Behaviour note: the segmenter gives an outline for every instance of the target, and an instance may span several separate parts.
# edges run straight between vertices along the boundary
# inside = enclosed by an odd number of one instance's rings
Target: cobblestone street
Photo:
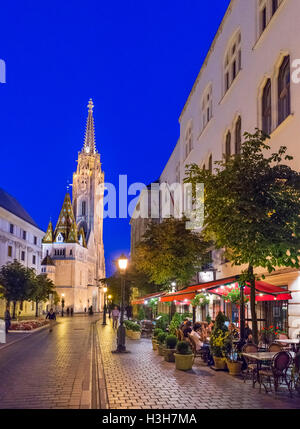
[[[296,396],[292,399],[283,392],[278,394],[278,398],[273,397],[273,393],[266,395],[263,391],[260,395],[257,387],[253,389],[250,381],[244,383],[242,379],[232,377],[227,373],[215,372],[206,366],[201,364],[201,359],[197,359],[192,371],[186,373],[175,369],[175,364],[165,362],[162,357],[152,350],[151,340],[145,338],[138,341],[126,339],[128,350],[132,353],[124,354],[112,354],[111,350],[116,348],[115,334],[110,325],[104,327],[98,324],[99,336],[106,382],[109,408],[123,409],[127,408],[182,409],[220,409],[230,408],[235,409],[260,408],[269,409],[300,408],[300,398]]]
[[[9,334],[10,341],[20,338],[25,338],[0,349],[0,408],[89,408],[91,404],[91,391],[90,382],[92,322],[100,317],[77,316],[72,318],[70,317],[60,318],[52,333],[45,329],[33,334]]]

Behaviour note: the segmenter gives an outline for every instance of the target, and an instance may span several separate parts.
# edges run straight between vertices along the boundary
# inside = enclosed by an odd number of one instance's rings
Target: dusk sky
[[[0,186],[19,200],[44,231],[50,218],[56,223],[66,190],[67,181],[72,182],[72,175],[76,168],[77,153],[82,149],[87,115],[88,98],[93,98],[97,149],[100,153],[106,181],[117,185],[119,174],[128,174],[128,183],[141,182],[146,184],[158,179],[179,137],[179,116],[230,0],[215,0],[208,2],[197,0],[180,0],[148,1],[140,0],[112,1],[92,0],[88,2],[64,1],[43,2],[35,1],[4,2],[1,8],[0,43],[0,58],[5,60],[7,69],[7,84],[0,84],[0,130],[1,152]],[[130,228],[128,219],[105,219],[104,224],[104,243],[108,275],[112,270],[112,261],[123,251],[130,252]]]

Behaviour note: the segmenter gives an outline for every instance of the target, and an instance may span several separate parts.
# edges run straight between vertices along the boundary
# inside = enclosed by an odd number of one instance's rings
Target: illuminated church
[[[93,111],[93,103],[90,99],[88,106],[88,114],[84,145],[78,156],[77,169],[73,176],[72,192],[73,200],[67,191],[55,229],[50,221],[42,243],[43,260],[41,266],[42,272],[47,274],[53,281],[60,299],[64,301],[65,308],[73,308],[75,312],[82,312],[92,305],[94,311],[99,311],[103,305],[103,294],[99,280],[105,277],[105,267],[103,237],[103,208],[104,174],[101,167],[100,155],[96,150]]]

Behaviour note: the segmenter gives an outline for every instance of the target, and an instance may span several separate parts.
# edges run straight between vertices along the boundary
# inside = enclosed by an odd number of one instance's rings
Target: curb
[[[100,401],[100,405],[101,409],[109,409],[109,403],[108,398],[106,381],[103,363],[103,358],[101,350],[99,337],[100,331],[99,325],[100,321],[98,321],[97,323],[96,321],[97,342],[96,346],[97,350],[98,362],[98,377],[99,387]]]
[[[22,337],[8,343],[4,343],[2,346],[0,343],[0,351],[18,342],[28,338],[29,337],[37,332],[49,327],[50,326],[46,325],[31,331],[9,331],[10,333],[14,333],[18,334],[22,333],[27,335],[23,336]]]

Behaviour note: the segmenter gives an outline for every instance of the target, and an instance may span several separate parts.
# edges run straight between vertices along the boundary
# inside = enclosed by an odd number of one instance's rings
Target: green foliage
[[[162,329],[164,331],[165,331],[169,323],[169,316],[167,314],[163,313],[159,313],[160,319],[156,321],[156,327]]]
[[[199,307],[204,307],[209,304],[210,301],[208,297],[204,294],[197,294],[194,299],[191,301],[191,305],[194,307],[201,306]]]
[[[241,296],[240,289],[234,289],[228,293],[225,298],[225,300],[231,302],[232,304],[239,305],[241,304]],[[245,303],[249,302],[249,298],[244,296],[244,303]]]
[[[224,313],[220,312],[219,312],[216,318],[210,340],[210,345],[212,354],[217,357],[225,357],[226,351],[226,341],[228,337],[229,334],[228,329],[225,324],[225,323],[228,319]]]
[[[206,316],[206,319],[207,323],[211,323],[212,318],[211,317],[209,314]]]
[[[138,320],[145,320],[146,318],[145,310],[143,306],[141,306],[139,307],[138,316]]]
[[[34,282],[35,278],[34,271],[27,268],[22,265],[22,264],[15,260],[15,261],[2,266],[0,270],[0,279],[1,291],[2,295],[8,302],[12,301],[13,302],[22,301],[26,300],[29,296],[30,292],[34,286]]]
[[[166,338],[166,347],[169,349],[175,349],[177,342],[177,337],[174,335],[168,335]]]
[[[173,316],[169,326],[169,333],[174,335],[179,327],[182,321],[182,315],[178,313],[175,313]]]
[[[153,337],[156,338],[157,338],[159,334],[163,332],[163,330],[159,328],[155,328],[157,329],[154,329],[153,333]]]
[[[180,341],[177,343],[176,350],[178,354],[187,355],[192,353],[190,346],[186,341]]]
[[[254,338],[257,342],[257,321],[255,309],[255,276],[252,270],[257,267],[264,267],[270,272],[274,271],[276,267],[284,267],[299,268],[300,244],[300,174],[282,162],[289,161],[293,158],[286,154],[287,147],[282,147],[275,153],[267,154],[271,148],[266,142],[268,137],[257,129],[254,134],[244,133],[245,140],[242,145],[240,154],[217,162],[213,174],[207,170],[203,171],[198,165],[194,164],[187,167],[185,182],[194,184],[204,183],[205,189],[204,201],[205,207],[204,232],[206,240],[214,240],[216,249],[226,248],[226,258],[236,265],[248,264],[248,268],[244,273],[244,281],[249,281],[252,289],[251,300],[251,308]]]
[[[172,218],[164,219],[162,223],[151,223],[136,250],[135,261],[138,270],[146,274],[149,279],[154,283],[161,285],[167,290],[172,280],[176,282],[179,286],[187,284],[200,269],[206,260],[209,244],[205,241],[201,235],[197,234],[186,228],[186,219],[179,220]]]
[[[123,322],[126,328],[126,329],[136,332],[140,332],[141,330],[141,326],[138,324],[134,322],[129,320],[126,320]]]
[[[165,343],[166,338],[168,334],[166,332],[162,332],[158,334],[157,339],[159,343],[160,345],[161,343],[161,345]]]

